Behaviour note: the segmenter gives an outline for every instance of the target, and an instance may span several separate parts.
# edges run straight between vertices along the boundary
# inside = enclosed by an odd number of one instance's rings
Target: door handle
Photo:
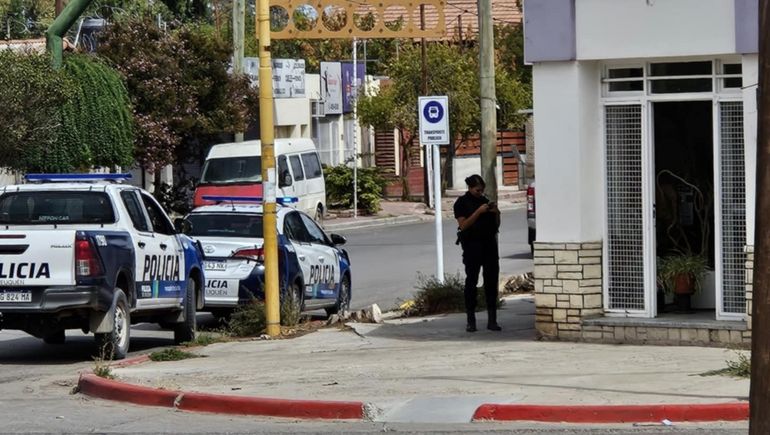
[[[167,245],[165,243],[161,243],[160,246],[160,247],[162,250],[166,250],[167,249]]]
[[[298,259],[301,261],[305,261],[306,258],[305,255],[298,255]]]
[[[145,242],[140,242],[142,241],[138,242],[139,249],[140,248],[145,248],[146,244]]]

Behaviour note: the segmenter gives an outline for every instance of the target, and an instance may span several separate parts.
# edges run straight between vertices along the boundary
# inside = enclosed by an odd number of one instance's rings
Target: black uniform
[[[466,276],[464,292],[467,317],[469,325],[475,325],[476,291],[480,269],[483,268],[483,276],[485,295],[488,313],[488,325],[496,325],[496,307],[498,296],[499,262],[497,238],[498,228],[497,214],[493,212],[488,212],[480,215],[474,223],[459,234],[459,238],[463,251],[463,262]],[[459,197],[454,205],[454,214],[455,218],[463,217],[467,219],[482,205],[490,201],[485,197],[476,197],[467,192],[463,196]]]

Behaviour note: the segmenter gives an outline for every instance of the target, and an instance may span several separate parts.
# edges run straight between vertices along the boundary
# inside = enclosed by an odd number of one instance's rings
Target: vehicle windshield
[[[107,194],[103,192],[63,191],[43,191],[25,192],[8,192],[0,196],[0,224],[32,225],[53,224],[110,224],[115,222],[115,217],[111,202]]]
[[[188,215],[187,219],[191,226],[190,230],[185,233],[190,236],[232,237],[245,238],[263,238],[263,220],[261,215],[249,214],[225,214],[201,213]]]
[[[200,182],[200,184],[219,184],[242,183],[261,182],[261,156],[242,156],[240,157],[232,157],[208,159],[204,166]]]

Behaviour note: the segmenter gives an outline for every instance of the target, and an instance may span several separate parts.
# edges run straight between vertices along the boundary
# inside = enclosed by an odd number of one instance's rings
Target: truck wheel
[[[47,344],[55,345],[64,344],[66,339],[65,331],[63,329],[57,330],[45,335],[42,340]]]
[[[340,285],[340,289],[336,303],[333,307],[326,308],[327,315],[329,316],[343,312],[349,310],[350,303],[351,289],[351,283],[349,275],[345,274],[342,280]]]
[[[196,312],[196,302],[197,288],[196,283],[193,279],[188,277],[186,292],[183,309],[184,313],[184,320],[174,326],[174,338],[175,344],[180,344],[184,342],[189,342],[195,339],[197,329]]]
[[[95,340],[97,347],[97,356],[105,360],[117,360],[125,358],[128,352],[130,337],[130,312],[128,308],[126,295],[122,289],[116,288],[114,293],[112,306],[108,315],[112,316],[113,320],[113,327],[111,332],[107,333],[95,333]]]

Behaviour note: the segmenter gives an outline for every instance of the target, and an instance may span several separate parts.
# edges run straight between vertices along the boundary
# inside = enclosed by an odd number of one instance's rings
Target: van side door
[[[305,179],[304,171],[299,154],[288,155],[291,172],[293,177],[293,184],[295,188],[295,195],[298,199],[297,208],[307,213],[312,213],[314,204],[311,203],[307,196],[307,183]]]
[[[323,172],[317,152],[311,151],[300,154],[304,169],[306,190],[305,195],[308,201],[307,213],[312,216],[315,216],[316,208],[320,203],[325,209],[326,205],[326,197],[325,184]]]

